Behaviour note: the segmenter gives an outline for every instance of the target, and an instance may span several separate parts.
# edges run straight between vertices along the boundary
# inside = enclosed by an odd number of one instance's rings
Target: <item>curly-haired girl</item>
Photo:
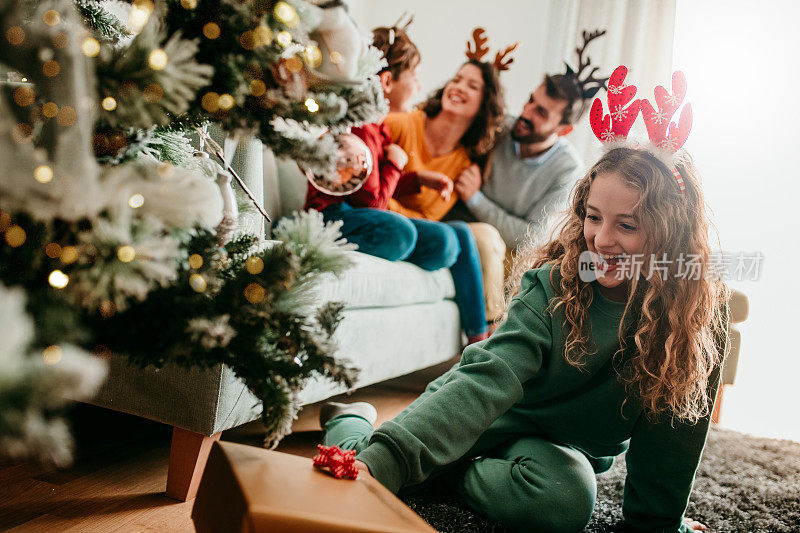
[[[671,168],[650,151],[618,146],[608,151],[574,187],[570,211],[553,239],[522,259],[534,267],[525,273],[503,324],[488,340],[466,348],[458,365],[432,383],[422,395],[397,417],[373,431],[368,404],[332,404],[326,411],[326,443],[357,449],[361,466],[393,491],[413,487],[455,465],[460,494],[476,511],[519,531],[581,531],[590,519],[596,497],[596,474],[610,469],[614,457],[626,451],[627,477],[622,506],[625,524],[635,531],[688,531],[705,527],[683,517],[706,437],[726,338],[726,286],[710,273],[709,227],[697,171],[687,155],[677,155]],[[688,276],[683,258],[693,257],[695,268]],[[679,188],[675,172],[683,179]]]

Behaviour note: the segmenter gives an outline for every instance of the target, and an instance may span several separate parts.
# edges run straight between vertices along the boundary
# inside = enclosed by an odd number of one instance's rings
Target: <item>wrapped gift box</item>
[[[358,532],[436,532],[430,526],[371,476],[362,473],[357,480],[337,479],[313,467],[311,459],[229,442],[216,442],[213,446],[199,487],[192,514],[198,533],[223,532],[279,532],[283,533]]]

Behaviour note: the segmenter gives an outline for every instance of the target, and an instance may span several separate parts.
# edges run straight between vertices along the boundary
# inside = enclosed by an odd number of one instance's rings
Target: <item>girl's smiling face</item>
[[[608,172],[597,175],[592,181],[586,203],[586,216],[584,222],[584,236],[588,251],[594,254],[594,268],[601,293],[608,298],[617,301],[626,301],[631,280],[637,273],[636,262],[644,259],[646,236],[634,214],[636,206],[639,201],[639,192],[626,184],[617,172]]]

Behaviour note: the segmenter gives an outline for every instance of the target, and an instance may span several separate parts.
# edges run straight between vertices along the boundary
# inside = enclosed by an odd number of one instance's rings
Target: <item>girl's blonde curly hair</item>
[[[524,270],[552,264],[551,281],[559,294],[551,304],[551,311],[563,306],[566,336],[565,357],[570,364],[579,367],[594,353],[588,311],[593,299],[593,287],[578,276],[579,255],[588,248],[583,234],[587,200],[592,182],[599,175],[613,172],[640,195],[633,213],[645,235],[646,260],[639,277],[632,281],[619,333],[621,347],[615,357],[620,378],[629,394],[637,397],[649,415],[665,414],[693,423],[708,415],[713,401],[709,396],[709,381],[713,371],[721,362],[727,334],[727,303],[729,288],[712,272],[708,216],[697,170],[686,152],[676,154],[674,161],[685,182],[685,194],[681,194],[671,170],[651,152],[619,146],[608,151],[573,188],[569,209],[548,243],[538,246],[531,243],[518,252],[509,286],[517,287]],[[667,264],[667,274],[647,275],[652,256]],[[687,270],[686,258],[692,258],[693,275],[681,277],[679,269]],[[632,339],[635,350],[625,349]],[[623,352],[632,354],[623,358]]]

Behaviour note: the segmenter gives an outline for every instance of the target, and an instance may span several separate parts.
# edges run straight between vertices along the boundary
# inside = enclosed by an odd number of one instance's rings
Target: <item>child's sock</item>
[[[489,336],[489,331],[479,334],[471,336],[468,336],[467,343],[467,345],[469,345],[479,341],[487,339]]]

